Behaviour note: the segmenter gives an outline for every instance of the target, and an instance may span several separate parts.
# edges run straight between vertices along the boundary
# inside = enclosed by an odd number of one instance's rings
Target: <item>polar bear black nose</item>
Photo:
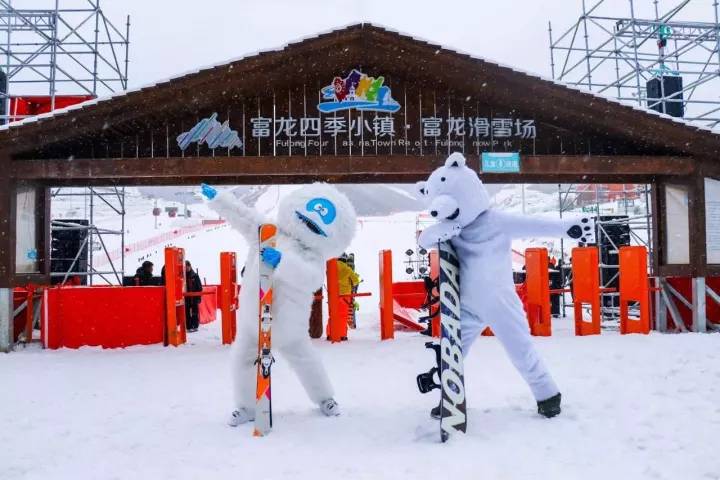
[[[438,213],[438,212],[434,210],[430,212],[431,216],[433,217],[437,217]]]

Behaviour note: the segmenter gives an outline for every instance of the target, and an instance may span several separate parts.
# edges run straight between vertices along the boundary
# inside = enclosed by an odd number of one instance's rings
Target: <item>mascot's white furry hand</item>
[[[567,229],[566,233],[569,237],[578,241],[581,245],[596,243],[596,225],[594,217],[585,217],[573,218],[566,223]]]
[[[267,247],[262,249],[260,253],[263,262],[272,267],[273,269],[277,267],[280,262],[282,258],[282,253],[278,250],[272,247]]]
[[[446,241],[460,234],[462,229],[461,223],[450,221],[445,221],[426,227],[421,233],[418,239],[418,245],[426,249],[435,248],[439,242]]]

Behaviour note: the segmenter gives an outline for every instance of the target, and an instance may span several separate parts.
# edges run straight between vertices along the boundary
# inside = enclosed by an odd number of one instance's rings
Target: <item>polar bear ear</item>
[[[466,160],[462,153],[458,152],[453,152],[447,159],[445,163],[445,167],[461,167],[466,166]]]
[[[415,183],[415,193],[418,198],[421,199],[425,198],[427,195],[427,191],[426,182],[424,181],[420,181]]]

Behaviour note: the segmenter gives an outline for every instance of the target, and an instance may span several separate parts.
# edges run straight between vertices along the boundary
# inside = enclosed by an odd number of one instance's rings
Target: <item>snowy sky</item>
[[[259,50],[274,48],[293,40],[325,30],[363,21],[373,22],[447,46],[457,48],[476,55],[549,76],[548,20],[552,20],[556,33],[568,29],[581,13],[581,0],[447,0],[439,1],[417,0],[370,0],[354,1],[304,0],[202,0],[103,0],[101,4],[107,16],[117,25],[124,24],[124,15],[131,14],[131,50],[130,85],[141,85],[205,65],[219,62]],[[692,0],[680,18],[713,21],[712,0]],[[607,0],[605,11],[618,16],[629,16],[629,0]],[[654,17],[652,0],[635,0],[637,14]],[[660,0],[661,11],[677,5],[679,0]],[[15,5],[30,2],[37,4],[38,0],[15,0]],[[588,6],[595,4],[595,0],[587,0]]]

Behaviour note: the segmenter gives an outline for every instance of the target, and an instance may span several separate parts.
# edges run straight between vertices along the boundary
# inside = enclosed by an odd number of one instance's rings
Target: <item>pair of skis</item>
[[[271,367],[274,361],[271,348],[272,305],[273,301],[273,267],[263,261],[262,256],[263,248],[275,248],[277,230],[276,226],[271,224],[264,224],[259,227],[259,285],[259,317],[258,354],[257,359],[255,419],[253,436],[264,436],[272,430],[271,374]]]
[[[457,432],[465,433],[467,422],[463,358],[460,321],[460,267],[458,257],[450,242],[441,242],[438,246],[440,263],[439,268],[438,288],[440,307],[441,336],[439,342],[428,342],[424,345],[435,352],[436,366],[429,371],[417,376],[417,384],[421,393],[427,393],[435,389],[441,390],[440,410],[440,442],[446,442],[451,434]],[[439,384],[434,380],[437,374]]]

